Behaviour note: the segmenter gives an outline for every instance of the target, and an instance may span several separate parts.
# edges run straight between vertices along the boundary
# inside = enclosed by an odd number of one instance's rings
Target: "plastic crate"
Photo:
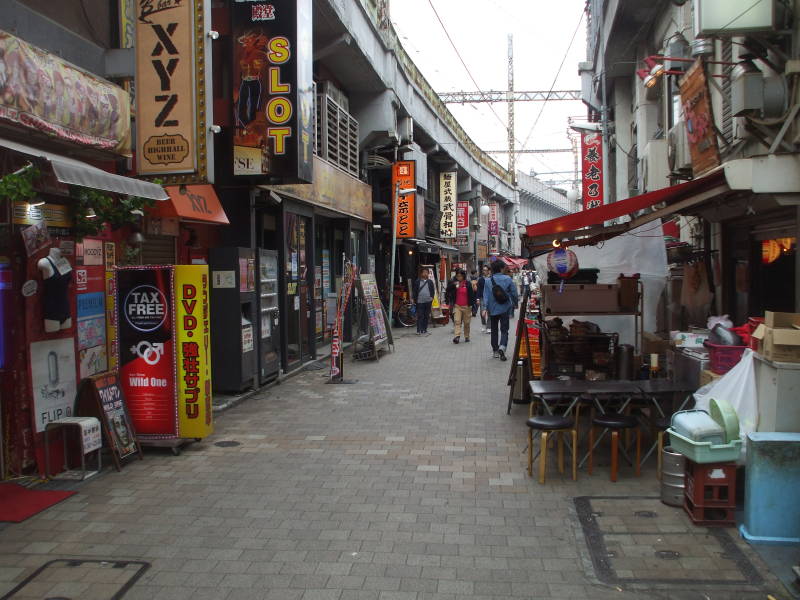
[[[738,460],[741,451],[742,441],[741,439],[732,440],[729,444],[718,444],[714,445],[709,442],[696,442],[680,434],[671,427],[666,431],[670,436],[671,443],[670,444],[674,450],[684,455],[691,461],[702,464],[725,462]]]
[[[735,507],[703,506],[698,506],[691,502],[690,498],[685,498],[684,504],[684,508],[689,517],[695,525],[704,526],[731,526],[735,525]]]
[[[732,462],[721,463],[698,464],[691,461],[686,461],[685,476],[685,497],[695,506],[714,507],[735,508],[736,484],[736,464]]]
[[[704,345],[709,349],[710,369],[713,373],[721,375],[726,373],[738,363],[744,351],[748,347],[744,346],[724,346],[705,341]]]

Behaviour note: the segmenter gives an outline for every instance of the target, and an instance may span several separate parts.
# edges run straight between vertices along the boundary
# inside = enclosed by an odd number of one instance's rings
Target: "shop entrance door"
[[[310,218],[288,212],[285,215],[285,266],[287,331],[287,370],[297,366],[313,357],[313,300],[311,296],[313,289],[313,261],[311,255],[312,227]]]

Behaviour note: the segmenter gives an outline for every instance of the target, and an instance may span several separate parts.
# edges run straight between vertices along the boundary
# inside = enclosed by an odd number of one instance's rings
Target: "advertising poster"
[[[108,432],[115,450],[121,459],[138,451],[135,435],[126,407],[125,397],[121,388],[119,376],[116,372],[108,372],[92,378],[100,399],[102,414]]]
[[[267,175],[281,178],[287,182],[312,182],[314,109],[312,63],[313,57],[311,0],[272,0],[268,2],[252,1],[231,3],[233,51],[233,121],[235,125],[233,167],[234,175],[262,177]]]
[[[174,371],[173,322],[174,314],[172,292],[173,270],[169,267],[117,268],[117,299],[119,366],[121,385],[128,403],[129,411],[135,430],[141,435],[173,436],[177,434],[177,409]]]
[[[41,221],[21,230],[21,233],[27,256],[32,256],[41,250],[50,246],[51,240],[47,226],[46,221]]]
[[[415,206],[415,192],[399,197],[394,200],[397,204],[396,212],[397,218],[397,222],[395,226],[397,238],[411,238],[415,236],[415,217],[416,213]],[[415,168],[415,161],[398,161],[392,165],[392,191],[393,195],[397,196],[398,184],[400,189],[416,189]]]
[[[4,66],[0,81],[0,122],[10,123],[43,133],[55,138],[130,157],[131,146],[130,103],[129,95],[122,88],[90,75],[66,62],[56,55],[38,48],[4,31],[0,31],[0,65]]]
[[[194,28],[195,4],[193,0],[162,0],[158,1],[140,0],[137,8],[135,49],[136,53],[136,87],[137,165],[139,175],[192,172],[196,169],[195,76]]]
[[[212,389],[210,355],[210,326],[209,281],[208,267],[204,265],[175,265],[176,324],[177,334],[177,394],[180,436],[186,438],[204,438],[212,433]]]
[[[44,431],[47,424],[58,419],[71,416],[76,394],[76,375],[75,368],[74,337],[64,338],[30,343],[30,366],[33,397],[35,429],[37,433]]]
[[[704,64],[699,58],[680,80],[679,88],[692,164],[693,175],[696,177],[712,169],[720,164],[720,157],[716,131],[714,121],[712,103]]]
[[[95,266],[104,264],[104,256],[103,241],[98,239],[83,238],[83,264],[87,266]]]
[[[583,130],[581,134],[582,187],[581,193],[585,210],[602,206],[604,202],[603,179],[603,158],[602,137],[600,132]]]
[[[108,364],[106,325],[106,299],[104,291],[104,273],[102,267],[86,267],[76,269],[76,288],[78,292],[76,296],[77,320],[77,336],[81,379],[108,370]]]

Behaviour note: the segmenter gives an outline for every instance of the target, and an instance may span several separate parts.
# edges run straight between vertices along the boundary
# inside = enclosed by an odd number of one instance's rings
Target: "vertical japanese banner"
[[[456,218],[455,220],[456,202],[455,195],[456,191],[457,171],[440,173],[440,210],[441,214],[440,225],[440,236],[445,239],[451,239],[456,237]]]
[[[344,268],[342,288],[337,305],[336,317],[332,335],[331,348],[331,358],[330,379],[341,378],[343,375],[339,360],[342,354],[342,339],[343,321],[352,292],[353,287],[355,280],[358,276],[359,268],[348,261]]]
[[[411,193],[407,195],[400,195],[392,200],[397,203],[397,221],[395,228],[397,238],[415,238],[415,205],[416,193]],[[415,161],[398,161],[392,165],[392,196],[398,196],[398,183],[400,190],[416,188]]]
[[[120,381],[129,407],[129,413],[137,434],[158,438],[171,438],[177,436],[178,416],[175,395],[173,268],[166,267],[153,267],[117,268],[117,312]]]
[[[457,200],[456,215],[456,246],[466,246],[469,242],[469,201],[465,200]]]
[[[488,224],[488,234],[491,236],[495,236],[499,235],[498,207],[497,203],[493,202],[489,204],[490,210]]]
[[[179,422],[179,435],[183,438],[203,438],[213,433],[212,416],[212,392],[210,354],[209,285],[208,267],[206,265],[176,265],[175,270],[177,382],[176,381]]]
[[[582,195],[584,210],[602,206],[604,202],[603,191],[603,174],[602,137],[600,132],[590,131],[582,131],[581,138],[582,182]]]

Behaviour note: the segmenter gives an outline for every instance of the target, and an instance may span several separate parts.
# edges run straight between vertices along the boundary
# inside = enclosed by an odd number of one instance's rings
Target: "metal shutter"
[[[146,240],[142,245],[141,254],[142,264],[149,265],[176,264],[176,237],[172,236],[154,235],[147,235]]]

